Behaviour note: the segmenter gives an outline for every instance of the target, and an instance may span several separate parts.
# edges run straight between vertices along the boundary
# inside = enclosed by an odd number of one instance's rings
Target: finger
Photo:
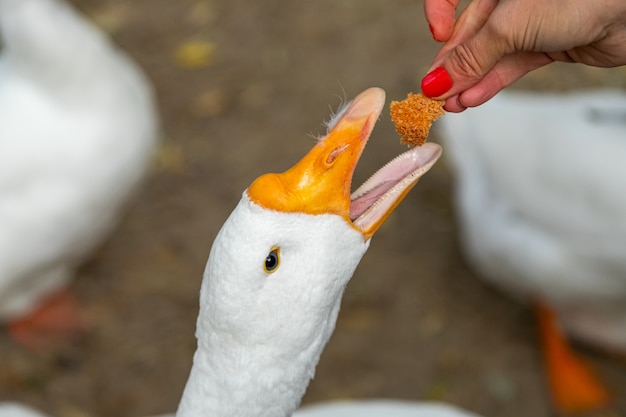
[[[447,112],[452,113],[458,113],[462,112],[468,108],[459,103],[459,95],[455,95],[446,99],[443,109]]]
[[[472,37],[452,49],[434,63],[438,66],[424,77],[422,81],[422,90],[428,97],[441,99],[445,99],[468,89],[476,84],[492,70],[498,62],[507,55],[515,52],[513,45],[503,33],[508,33],[494,30],[494,23],[490,20]]]
[[[455,103],[454,108],[458,109],[478,106],[484,103],[493,97],[504,88],[509,86],[531,71],[554,62],[552,58],[546,54],[542,53],[528,52],[524,52],[506,56],[491,69],[480,81],[473,86],[455,96]]]
[[[493,97],[504,88],[509,86],[529,72],[555,61],[549,55],[541,53],[519,53],[514,55],[510,55],[506,57],[495,66],[485,77],[472,87],[458,94],[454,94],[446,99],[444,107],[445,111],[457,113],[461,112],[470,107],[476,107],[486,102]]]
[[[438,61],[456,46],[466,41],[475,35],[484,25],[499,2],[499,0],[474,0],[461,14],[454,27],[453,34],[437,54],[430,69],[435,68],[440,65]]]
[[[455,12],[458,5],[458,0],[424,0],[424,12],[434,38],[436,41],[443,42],[447,41],[453,33],[455,18]]]

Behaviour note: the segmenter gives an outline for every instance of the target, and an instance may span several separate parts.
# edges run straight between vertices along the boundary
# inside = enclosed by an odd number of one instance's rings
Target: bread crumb
[[[432,122],[444,113],[443,107],[444,101],[432,99],[427,97],[421,93],[415,94],[409,93],[406,99],[399,101],[392,101],[390,105],[390,113],[397,132],[401,135],[401,143],[413,146],[420,146],[424,144],[427,138]]]

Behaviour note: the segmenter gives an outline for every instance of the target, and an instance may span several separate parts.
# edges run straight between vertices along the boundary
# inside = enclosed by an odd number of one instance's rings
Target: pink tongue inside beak
[[[395,208],[411,187],[417,183],[420,177],[426,173],[434,164],[441,154],[441,147],[433,143],[427,143],[420,147],[415,147],[403,153],[385,165],[368,179],[365,183],[351,194],[350,218],[358,228],[365,230],[375,223]]]

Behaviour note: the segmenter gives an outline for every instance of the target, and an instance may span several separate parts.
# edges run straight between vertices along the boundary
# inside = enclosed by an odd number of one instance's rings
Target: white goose
[[[137,66],[124,54],[112,45],[107,37],[61,0],[0,0],[0,112],[3,116],[0,125],[0,321],[13,321],[15,333],[27,344],[36,342],[38,337],[14,322],[40,305],[42,300],[65,286],[76,268],[113,228],[127,199],[135,189],[145,172],[157,138],[158,124],[152,89]]]
[[[463,247],[469,261],[484,278],[517,296],[543,305],[540,316],[544,337],[549,375],[557,406],[565,411],[604,406],[608,399],[606,392],[585,367],[579,365],[558,333],[560,327],[573,337],[609,350],[626,352],[626,196],[624,185],[626,177],[626,93],[617,91],[588,91],[561,95],[504,92],[478,108],[441,118],[440,125],[451,165],[456,175],[456,202]],[[559,321],[556,327],[550,309]]]
[[[380,170],[350,196],[350,185],[354,169],[384,104],[384,90],[373,88],[362,93],[331,121],[328,134],[295,166],[281,174],[265,174],[253,182],[216,237],[205,270],[200,297],[200,307],[196,333],[198,344],[189,378],[176,415],[180,417],[212,416],[217,417],[290,417],[298,406],[315,369],[322,351],[334,329],[344,289],[369,245],[371,237],[417,181],[438,159],[442,149],[434,143],[405,152]],[[393,402],[372,402],[368,403],[344,403],[305,408],[293,415],[301,417],[326,417],[339,415],[437,417],[468,417],[472,415],[446,405]]]

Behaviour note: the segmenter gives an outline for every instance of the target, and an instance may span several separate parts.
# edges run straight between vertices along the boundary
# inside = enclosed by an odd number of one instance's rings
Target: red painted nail
[[[432,98],[441,96],[450,90],[453,84],[450,76],[444,67],[437,67],[423,78],[421,85],[422,91],[426,96]]]

